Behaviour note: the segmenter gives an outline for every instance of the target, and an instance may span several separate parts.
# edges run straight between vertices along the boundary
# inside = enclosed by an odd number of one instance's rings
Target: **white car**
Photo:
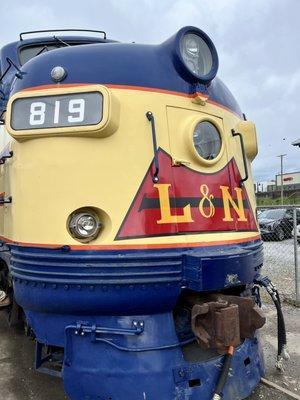
[[[300,225],[297,225],[297,240],[299,244],[300,242]],[[292,235],[294,238],[294,230],[292,230]]]

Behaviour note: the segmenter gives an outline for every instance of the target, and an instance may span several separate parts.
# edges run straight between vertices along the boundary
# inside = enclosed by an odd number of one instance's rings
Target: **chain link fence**
[[[264,242],[264,263],[263,274],[268,275],[277,287],[284,298],[300,306],[300,267],[299,263],[300,255],[300,205],[291,205],[289,206],[261,206],[257,207],[257,217],[262,238]]]

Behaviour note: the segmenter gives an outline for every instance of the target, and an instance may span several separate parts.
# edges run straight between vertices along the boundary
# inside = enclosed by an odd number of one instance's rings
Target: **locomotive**
[[[62,30],[58,36],[46,31],[21,33],[18,41],[4,46],[0,52],[0,114],[3,127],[0,182],[1,288],[7,292],[11,305],[6,309],[11,322],[22,319],[36,340],[36,369],[63,378],[66,394],[72,400],[174,400],[243,399],[250,395],[264,373],[263,353],[258,331],[266,322],[260,308],[259,286],[266,286],[278,306],[280,301],[275,288],[259,275],[263,264],[262,243],[255,215],[255,197],[250,164],[258,153],[255,125],[246,119],[230,91],[217,76],[219,62],[216,48],[208,35],[196,27],[189,26],[181,29],[173,36],[159,45],[122,43],[108,39],[105,32]],[[279,356],[281,361],[286,341],[281,337]],[[278,320],[283,325],[281,312]]]

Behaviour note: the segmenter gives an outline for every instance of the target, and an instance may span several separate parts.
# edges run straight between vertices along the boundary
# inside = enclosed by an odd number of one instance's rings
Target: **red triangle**
[[[204,174],[184,166],[176,167],[172,166],[172,158],[160,148],[158,156],[160,170],[158,186],[153,181],[154,163],[152,162],[125,218],[116,237],[117,240],[155,236],[161,236],[194,233],[229,231],[257,231],[257,227],[251,206],[248,199],[247,193],[244,187],[240,188],[241,177],[234,159],[229,162],[224,168],[216,173]],[[166,215],[176,216],[185,215],[180,223],[172,222],[166,222],[162,217],[161,204],[162,206],[162,186],[166,192],[167,189],[170,207]],[[244,218],[240,216],[226,196],[228,192],[234,203],[238,206],[238,191],[242,199]],[[225,214],[224,203],[230,205],[230,219]],[[190,210],[190,218],[187,218],[188,212]],[[184,211],[185,205],[189,210]]]

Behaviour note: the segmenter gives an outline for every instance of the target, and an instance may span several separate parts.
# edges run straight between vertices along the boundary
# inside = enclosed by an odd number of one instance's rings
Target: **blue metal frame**
[[[143,399],[184,400],[211,400],[223,361],[223,356],[215,356],[204,361],[192,362],[186,361],[183,355],[183,348],[189,344],[178,342],[173,323],[173,319],[170,313],[145,316],[138,316],[144,320],[144,332],[139,335],[129,336],[125,335],[104,334],[95,341],[92,334],[92,328],[88,334],[81,335],[75,326],[66,328],[66,348],[63,372],[64,386],[67,393],[72,400],[90,399],[137,400]],[[262,352],[257,338],[247,340],[237,349],[232,361],[231,372],[223,394],[223,400],[241,399],[247,397],[264,373]],[[101,325],[105,324],[127,326],[131,325],[129,317],[118,317],[101,320]],[[90,357],[83,357],[86,353]]]

